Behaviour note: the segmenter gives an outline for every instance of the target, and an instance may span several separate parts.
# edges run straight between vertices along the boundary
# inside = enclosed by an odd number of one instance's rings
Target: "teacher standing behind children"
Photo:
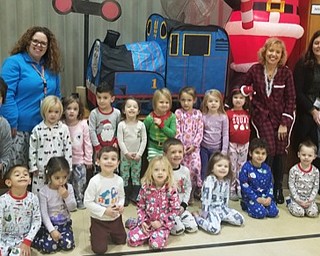
[[[60,54],[55,36],[47,27],[31,27],[22,35],[11,51],[9,57],[3,63],[1,75],[7,84],[8,88],[6,103],[2,106],[1,111],[2,115],[7,119],[11,127],[11,132],[14,139],[15,159],[16,164],[28,165],[29,140],[30,134],[35,125],[39,123],[42,119],[40,113],[40,105],[43,99],[48,95],[55,95],[60,97],[60,79],[59,75],[60,69]]]

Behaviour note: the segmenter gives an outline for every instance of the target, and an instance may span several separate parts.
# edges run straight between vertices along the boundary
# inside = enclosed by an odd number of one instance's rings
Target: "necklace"
[[[275,76],[277,72],[277,68],[276,67],[272,74],[269,75],[267,71],[266,66],[264,68],[265,83],[266,85],[266,91],[267,97],[270,97],[272,90],[274,79]]]

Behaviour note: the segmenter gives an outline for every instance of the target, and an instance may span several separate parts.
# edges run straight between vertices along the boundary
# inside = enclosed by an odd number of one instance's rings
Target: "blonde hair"
[[[280,66],[284,66],[287,60],[287,53],[285,45],[283,41],[277,38],[273,37],[267,39],[263,47],[259,49],[258,54],[258,59],[260,64],[265,65],[266,63],[266,53],[269,48],[274,45],[278,45],[281,47],[282,51],[280,60],[278,64],[279,68]]]
[[[166,156],[156,156],[150,161],[147,169],[141,181],[142,184],[150,185],[154,185],[155,184],[154,180],[152,176],[155,167],[155,163],[160,162],[167,172],[167,178],[165,184],[171,187],[174,183],[173,174],[173,170],[171,165],[169,161]]]
[[[159,89],[155,91],[153,96],[152,103],[153,110],[157,109],[156,108],[156,104],[159,100],[161,96],[165,97],[169,102],[170,108],[171,110],[172,104],[172,96],[170,91],[166,88],[161,88],[163,89]]]
[[[220,114],[226,114],[225,109],[224,111],[223,101],[223,97],[220,91],[216,89],[211,89],[207,91],[206,92],[203,99],[201,106],[201,110],[203,114],[207,114],[208,113],[208,109],[207,105],[209,97],[210,96],[215,97],[219,99],[220,105],[217,111]]]
[[[45,119],[45,114],[48,113],[51,108],[57,105],[58,105],[60,112],[59,120],[61,118],[63,111],[63,106],[60,100],[57,96],[50,95],[51,96],[46,96],[41,105],[41,115],[44,121]]]

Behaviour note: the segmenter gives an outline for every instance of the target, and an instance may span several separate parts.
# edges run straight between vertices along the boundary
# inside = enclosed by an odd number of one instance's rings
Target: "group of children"
[[[0,198],[1,243],[0,248],[2,255],[9,255],[19,251],[29,256],[31,241],[35,248],[46,254],[59,250],[69,250],[75,247],[70,211],[87,208],[90,212],[91,223],[90,230],[91,247],[94,253],[102,254],[108,250],[107,238],[110,234],[113,243],[135,246],[148,242],[151,249],[161,249],[166,246],[169,235],[179,235],[185,232],[195,232],[199,227],[212,234],[219,234],[222,221],[238,226],[244,223],[244,215],[228,206],[229,199],[240,200],[242,210],[253,218],[276,217],[279,211],[273,197],[272,173],[266,162],[268,147],[262,139],[254,139],[249,143],[250,134],[249,113],[245,108],[246,100],[239,87],[232,90],[229,109],[225,112],[222,94],[213,88],[205,93],[200,110],[193,108],[198,98],[193,87],[182,87],[178,97],[182,107],[171,113],[172,99],[170,91],[165,88],[155,91],[152,101],[153,110],[142,122],[138,119],[140,104],[135,98],[128,98],[123,105],[123,120],[119,110],[111,106],[115,99],[112,88],[105,83],[97,88],[96,97],[98,107],[90,112],[89,124],[83,118],[83,107],[77,97],[71,96],[60,101],[56,96],[47,96],[41,104],[42,122],[33,129],[30,139],[29,166],[32,177],[32,190],[38,197],[26,189],[31,180],[28,170],[22,166],[13,166],[6,172],[5,181],[10,190]],[[315,199],[319,186],[319,172],[311,163],[316,157],[317,147],[309,142],[300,144],[298,155],[301,161],[290,170],[289,185],[291,200],[288,205],[289,212],[295,216],[318,216],[318,210]],[[137,204],[137,217],[126,220],[127,234],[123,225],[122,214],[130,199]],[[190,213],[187,207],[197,197],[201,197],[201,210]],[[140,182],[142,157],[147,147],[148,167]],[[86,186],[86,171],[94,167],[97,171]],[[24,216],[23,223],[14,227],[19,214]],[[1,90],[0,101],[5,99],[5,90]],[[21,212],[13,215],[22,203]]]

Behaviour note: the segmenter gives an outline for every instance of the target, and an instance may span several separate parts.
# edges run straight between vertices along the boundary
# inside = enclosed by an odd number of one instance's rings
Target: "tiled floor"
[[[246,222],[243,227],[236,227],[228,225],[224,225],[219,235],[210,235],[201,230],[193,234],[186,234],[176,237],[170,235],[168,247],[160,253],[162,256],[173,255],[177,256],[198,255],[215,255],[224,256],[235,255],[240,256],[244,255],[249,256],[253,255],[266,256],[276,255],[295,256],[311,256],[320,255],[320,223],[319,218],[297,218],[290,215],[285,205],[280,205],[280,216],[274,219],[268,219],[258,220],[249,218],[245,212]],[[55,253],[56,256],[69,255],[75,256],[82,255],[94,255],[90,248],[89,235],[89,228],[90,222],[89,215],[87,210],[83,210],[72,213],[73,225],[76,241],[76,248],[70,252]],[[107,255],[159,255],[159,252],[151,252],[146,245],[141,247],[133,248],[126,245],[119,246],[110,245]],[[135,207],[131,205],[125,208],[124,216],[124,220],[131,216],[136,216]],[[240,211],[239,202],[231,202],[230,206]],[[197,210],[199,206],[199,202],[189,210]],[[33,250],[32,256],[37,256],[41,254]],[[320,204],[320,196],[317,200]]]

